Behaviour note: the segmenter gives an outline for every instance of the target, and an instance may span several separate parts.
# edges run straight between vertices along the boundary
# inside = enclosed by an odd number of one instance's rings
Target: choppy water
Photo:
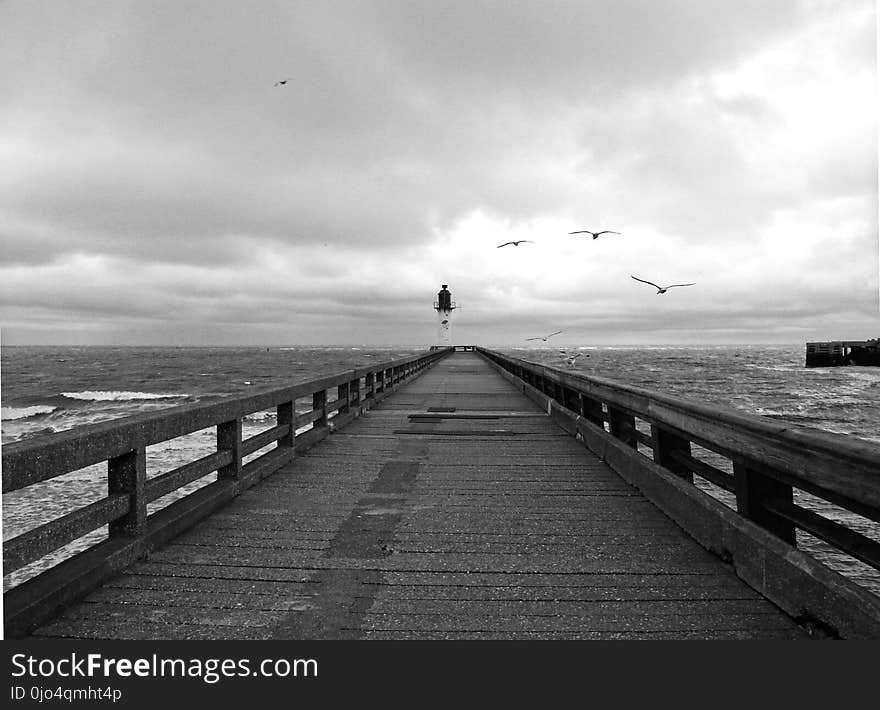
[[[419,353],[425,348],[310,347],[296,348],[5,347],[0,354],[1,437],[4,443],[143,412],[249,392],[255,388],[278,387],[359,366]],[[701,347],[572,345],[561,348],[495,348],[512,356],[567,368],[566,358],[580,352],[572,370],[793,423],[880,442],[880,367],[805,368],[803,344],[788,346],[715,346]],[[3,535],[11,536],[106,495],[106,464],[78,471],[3,497]],[[148,449],[148,475],[155,475],[214,450],[216,432],[212,428]],[[798,535],[800,545],[871,590],[880,593],[880,572],[844,557],[814,538]],[[6,587],[24,580],[66,555],[103,537],[98,531],[68,546],[44,563],[32,565],[3,579]],[[829,516],[844,520],[864,533],[880,541],[880,525],[814,501],[805,502]],[[272,413],[252,417],[245,421],[246,436],[265,428]],[[213,480],[209,478],[190,485],[187,491]],[[156,501],[151,510],[168,502]]]

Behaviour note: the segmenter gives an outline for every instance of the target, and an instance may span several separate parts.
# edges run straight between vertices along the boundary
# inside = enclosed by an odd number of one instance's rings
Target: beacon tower
[[[438,316],[438,323],[437,346],[444,347],[452,346],[451,333],[451,318],[452,312],[456,307],[455,303],[452,299],[451,293],[448,289],[446,284],[443,284],[441,289],[438,293],[434,306]]]

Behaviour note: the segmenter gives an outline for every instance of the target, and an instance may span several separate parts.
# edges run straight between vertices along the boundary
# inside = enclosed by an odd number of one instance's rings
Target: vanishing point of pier
[[[106,524],[108,539],[6,592],[6,637],[153,639],[749,639],[880,638],[880,599],[798,549],[796,530],[805,530],[877,569],[880,559],[877,542],[799,504],[801,491],[880,522],[880,446],[764,420],[468,347],[434,349],[421,355],[218,403],[189,405],[5,446],[3,491],[16,490],[96,462],[107,461],[108,497],[4,543],[6,573]],[[217,452],[167,473],[149,475],[145,447],[211,426],[217,429]],[[147,505],[189,482],[217,473],[217,480],[155,511]],[[263,433],[242,441],[242,416],[267,409],[276,414]],[[727,506],[694,485],[695,476],[736,498]]]

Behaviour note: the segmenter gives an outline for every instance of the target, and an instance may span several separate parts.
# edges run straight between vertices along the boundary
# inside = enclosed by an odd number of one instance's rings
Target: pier
[[[872,366],[880,366],[880,339],[871,339],[864,341],[842,341],[810,342],[806,343],[805,366],[810,367],[851,365]]]
[[[797,531],[807,532],[866,565],[880,570],[880,542],[803,504],[802,495],[820,498],[869,521],[880,522],[880,446],[790,425],[514,358],[476,346],[437,348],[420,355],[221,402],[188,405],[7,445],[3,451],[3,492],[15,491],[93,464],[107,462],[107,497],[3,543],[6,575],[105,525],[108,538],[4,593],[6,638],[137,639],[880,639],[880,598],[798,548]],[[210,427],[216,428],[216,452],[160,475],[149,472],[147,447]],[[242,417],[262,410],[274,413],[264,432],[243,440]],[[149,506],[188,483],[216,475],[215,481],[158,509]],[[730,505],[706,493],[707,485],[727,495]]]

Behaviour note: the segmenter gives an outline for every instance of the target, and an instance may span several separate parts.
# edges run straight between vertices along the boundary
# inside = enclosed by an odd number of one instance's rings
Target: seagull
[[[280,80],[275,83],[274,86],[276,87],[280,85],[284,85],[290,80],[288,79],[283,79],[285,80]]]
[[[587,233],[592,235],[594,240],[600,235],[605,233],[620,234],[622,233],[618,232],[609,230],[604,230],[597,232],[593,232],[589,230],[578,230],[580,231],[569,232],[569,234]]]
[[[556,332],[549,334],[546,336],[542,336],[530,338],[525,339],[528,341],[535,340],[541,340],[545,342],[551,337],[557,334],[559,334],[563,332],[564,331],[556,331]]]
[[[575,362],[575,360],[583,355],[583,353],[576,353],[576,354],[566,357],[566,361],[569,366],[574,366]]]
[[[500,248],[509,245],[513,244],[511,245],[517,246],[521,243],[525,242],[534,243],[533,240],[518,240],[514,241],[509,241],[497,246],[497,248]]]
[[[653,286],[658,289],[657,294],[665,294],[668,288],[677,287],[695,285],[695,283],[678,284],[674,284],[662,287],[652,282],[641,279],[631,275],[633,279]]]

